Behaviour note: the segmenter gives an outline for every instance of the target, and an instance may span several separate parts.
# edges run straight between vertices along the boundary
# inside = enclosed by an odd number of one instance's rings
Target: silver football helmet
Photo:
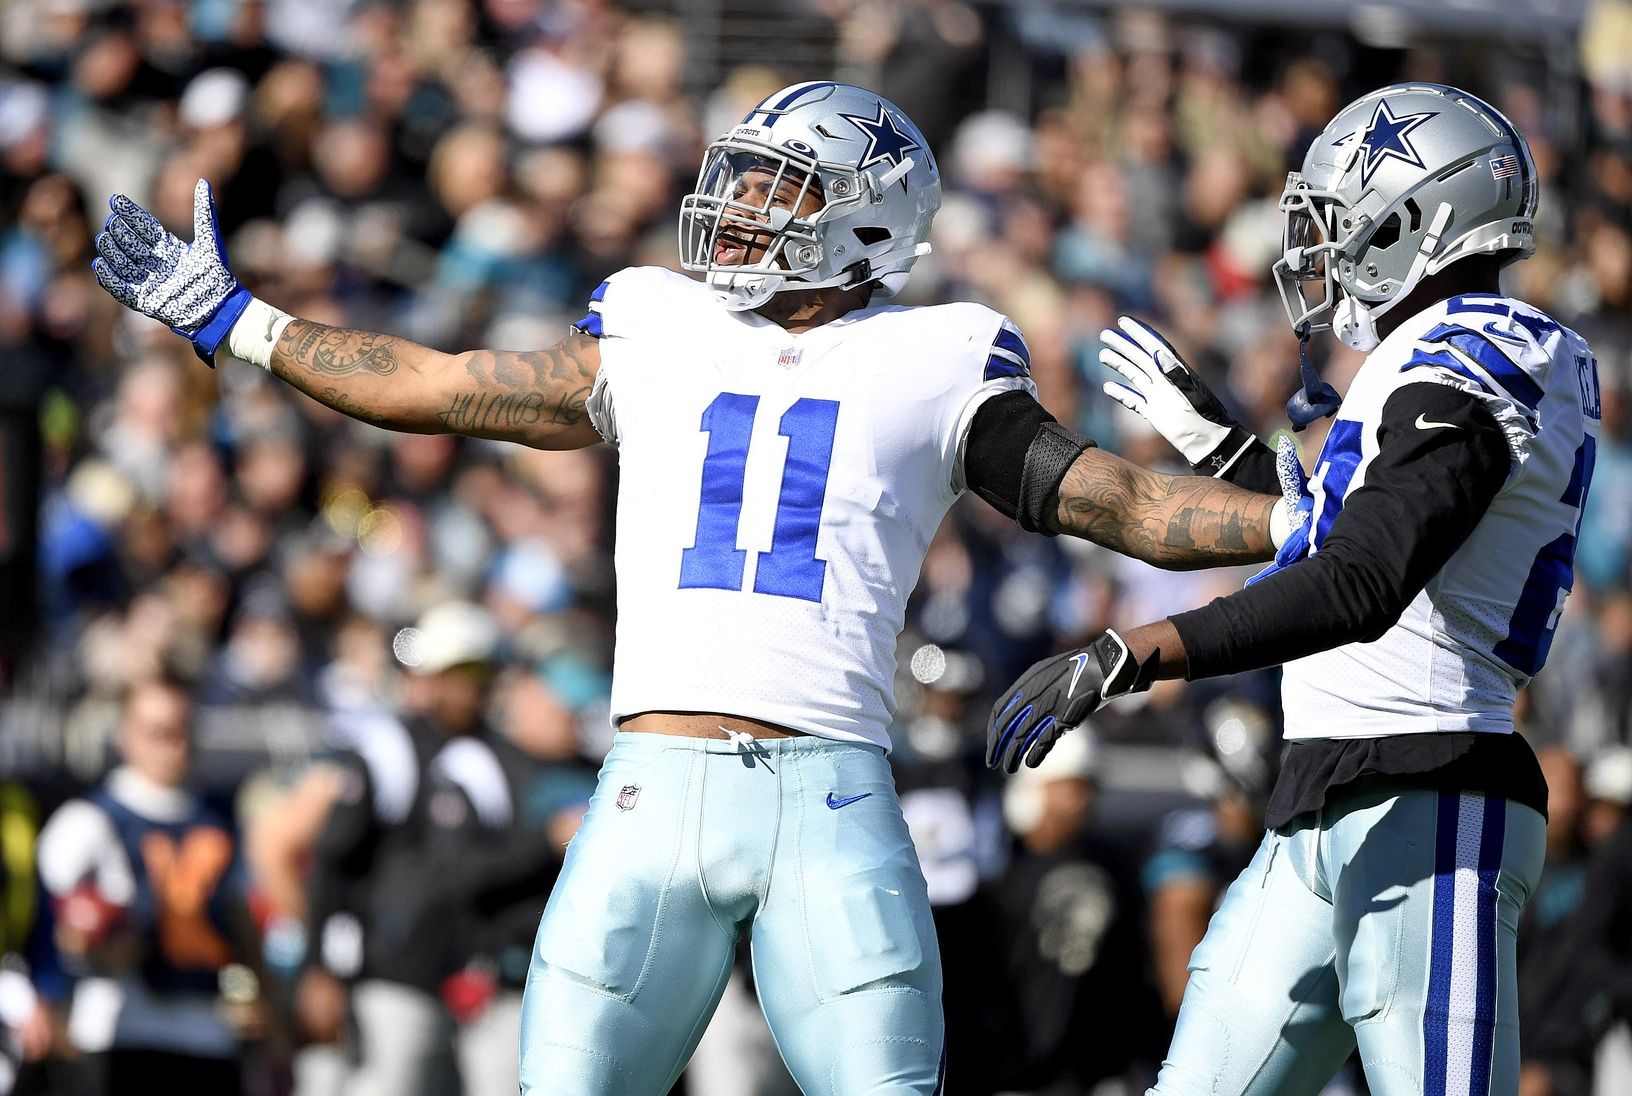
[[[1300,171],[1290,173],[1279,205],[1285,217],[1284,253],[1272,271],[1295,332],[1331,329],[1343,343],[1364,352],[1378,344],[1374,321],[1431,274],[1464,257],[1492,252],[1512,261],[1534,253],[1533,222],[1538,196],[1536,168],[1526,141],[1500,112],[1464,91],[1437,84],[1404,83],[1375,91],[1344,107],[1313,143]]]
[[[928,232],[942,196],[938,169],[921,132],[896,106],[872,92],[839,82],[806,82],[774,92],[706,150],[695,190],[682,201],[679,229],[682,264],[686,269],[706,272],[708,282],[731,310],[757,309],[779,291],[879,282],[880,297],[899,293],[915,260],[929,251]]]

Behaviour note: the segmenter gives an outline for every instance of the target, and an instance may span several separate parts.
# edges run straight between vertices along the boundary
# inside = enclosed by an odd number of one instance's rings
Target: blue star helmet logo
[[[894,119],[880,100],[876,119],[862,115],[839,114],[856,126],[869,139],[869,147],[857,167],[863,170],[877,163],[887,163],[893,167],[903,162],[909,152],[924,147],[911,136],[898,128]]]
[[[1360,147],[1364,154],[1361,178],[1361,186],[1368,186],[1372,176],[1384,161],[1392,158],[1418,168],[1426,166],[1408,138],[1411,132],[1439,114],[1435,111],[1393,116],[1385,100],[1379,100],[1367,128],[1361,136]]]

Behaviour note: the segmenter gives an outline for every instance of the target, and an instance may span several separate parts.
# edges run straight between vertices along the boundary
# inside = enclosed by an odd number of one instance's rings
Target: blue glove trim
[[[195,332],[189,333],[178,328],[171,329],[188,338],[199,358],[214,369],[214,356],[219,346],[253,298],[247,289],[239,286],[228,295],[200,328]]]
[[[1017,752],[1017,756],[1022,762],[1040,739],[1056,722],[1056,716],[1048,715],[1038,722],[1037,726],[1032,729]]]

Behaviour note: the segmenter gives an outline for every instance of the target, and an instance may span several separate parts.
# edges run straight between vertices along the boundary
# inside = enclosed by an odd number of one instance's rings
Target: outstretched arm
[[[222,343],[237,356],[266,368],[313,398],[355,418],[392,429],[425,433],[457,433],[554,449],[586,447],[599,439],[585,409],[600,361],[597,341],[577,333],[549,349],[533,352],[477,351],[450,355],[392,336],[338,328],[291,317],[253,298],[231,275],[219,235],[209,183],[201,179],[194,190],[194,241],[183,242],[146,211],[122,194],[110,199],[112,212],[97,239],[93,266],[98,282],[125,306],[167,324],[190,341],[201,358],[211,364]]]
[[[988,728],[988,764],[1014,771],[1020,763],[1038,764],[1061,734],[1114,697],[1147,688],[1156,679],[1182,677],[1192,680],[1271,666],[1350,643],[1375,641],[1397,622],[1406,609],[1472,533],[1510,474],[1512,454],[1502,427],[1479,396],[1430,381],[1402,386],[1385,402],[1377,432],[1377,449],[1362,485],[1346,494],[1315,552],[1302,554],[1243,589],[1195,610],[1119,633],[1107,632],[1086,648],[1060,653],[1033,666],[998,701]]]
[[[1027,391],[1018,389],[991,396],[975,410],[964,445],[963,468],[966,486],[1027,530],[1074,535],[1166,569],[1189,569],[1269,560],[1292,529],[1291,503],[1277,509],[1285,496],[1258,494],[1211,477],[1166,475],[1143,468],[1097,448],[1093,442],[1060,425]]]
[[[310,396],[350,416],[385,428],[422,433],[451,433],[513,441],[544,449],[582,448],[600,440],[585,409],[599,364],[599,341],[580,332],[545,350],[521,352],[478,350],[455,355],[441,353],[403,339],[293,319],[276,339],[270,358],[270,371]]]
[[[1088,448],[1072,463],[1058,489],[1058,501],[1046,524],[1050,531],[1083,538],[1165,569],[1190,569],[1266,561],[1276,554],[1270,531],[1272,513],[1279,497],[1250,492],[1217,479],[1193,476],[1178,477],[1148,470],[1098,448]]]

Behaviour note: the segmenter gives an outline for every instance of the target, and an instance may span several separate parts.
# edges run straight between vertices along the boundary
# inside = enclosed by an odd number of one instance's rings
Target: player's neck
[[[795,334],[806,332],[867,306],[872,290],[872,282],[855,288],[838,288],[834,287],[805,290],[790,290],[774,294],[767,303],[756,310],[757,314]]]
[[[1455,296],[1467,294],[1500,294],[1499,263],[1493,260],[1482,262],[1477,258],[1452,264],[1438,273],[1424,278],[1410,293],[1375,322],[1379,336],[1385,338],[1407,320],[1434,305]]]

